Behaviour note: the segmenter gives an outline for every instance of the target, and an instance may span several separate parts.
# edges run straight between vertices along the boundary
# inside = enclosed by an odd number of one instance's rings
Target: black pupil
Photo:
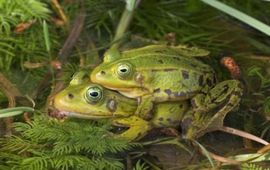
[[[97,92],[92,92],[89,94],[93,97],[96,97],[100,94]]]
[[[125,68],[119,70],[122,72],[127,72],[127,69]]]

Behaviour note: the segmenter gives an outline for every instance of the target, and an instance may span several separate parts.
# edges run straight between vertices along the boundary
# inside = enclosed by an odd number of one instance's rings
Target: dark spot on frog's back
[[[161,117],[157,120],[162,121],[163,121],[163,117]]]
[[[189,75],[188,71],[183,70],[181,71],[182,73],[182,77],[185,79],[189,79]]]
[[[171,118],[167,118],[167,120],[170,124],[171,123],[173,122]]]
[[[192,96],[192,93],[185,92],[187,93],[183,92],[175,92],[172,94],[176,97],[179,97]]]
[[[212,79],[208,78],[207,78],[206,82],[209,87],[210,87],[214,84],[213,83]]]
[[[161,59],[157,61],[161,64],[165,63],[163,61],[163,60],[162,61]]]
[[[107,109],[111,112],[115,112],[117,108],[117,102],[115,100],[111,99],[109,99],[106,105]]]
[[[153,92],[155,93],[159,93],[160,92],[160,88],[157,88],[156,90],[155,88]]]
[[[172,93],[170,89],[165,89],[164,91],[169,97]]]
[[[228,89],[229,91],[229,86],[228,85],[224,85],[223,88],[223,93],[227,93]]]
[[[178,61],[180,61],[182,60],[178,57],[171,57],[174,59]]]
[[[203,75],[200,75],[199,80],[198,79],[199,86],[203,86]]]

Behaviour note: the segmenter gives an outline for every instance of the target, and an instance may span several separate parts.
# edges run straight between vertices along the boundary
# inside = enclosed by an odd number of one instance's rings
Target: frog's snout
[[[102,76],[103,78],[106,74],[107,73],[103,70],[100,71],[96,72],[94,72],[92,73],[90,78],[92,78],[90,79],[94,82],[96,82],[96,80],[102,79]]]

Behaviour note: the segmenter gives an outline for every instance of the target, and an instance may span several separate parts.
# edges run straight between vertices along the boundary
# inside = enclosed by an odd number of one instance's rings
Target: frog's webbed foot
[[[153,101],[152,96],[142,96],[140,100],[136,111],[135,114],[136,115],[145,120],[150,120],[153,116],[151,110],[152,112],[153,106]]]
[[[208,94],[205,97],[204,103],[202,105],[205,111],[201,111],[195,108],[190,110],[187,115],[183,120],[185,126],[186,132],[186,138],[196,138],[201,136],[208,132],[216,130],[223,126],[223,121],[228,112],[229,112],[239,104],[243,91],[241,86],[241,82],[237,80],[228,80],[220,83],[210,90]]]
[[[114,137],[119,138],[123,138],[129,141],[131,141],[138,140],[145,136],[147,132],[151,130],[152,128],[151,124],[147,121],[144,120],[137,116],[129,116],[131,117],[123,118],[118,118],[113,120],[113,125],[121,127],[128,127],[129,129],[119,134],[115,134]]]

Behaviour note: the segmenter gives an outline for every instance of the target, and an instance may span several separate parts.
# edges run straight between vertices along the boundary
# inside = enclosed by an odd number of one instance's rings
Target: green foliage
[[[147,170],[150,168],[146,165],[147,164],[143,162],[142,164],[141,160],[139,160],[138,162],[137,160],[135,167],[134,166],[133,170]]]
[[[38,116],[30,123],[15,123],[15,129],[21,135],[18,135],[7,138],[1,140],[0,161],[0,165],[7,166],[13,169],[31,169],[35,170],[44,169],[123,169],[122,158],[116,155],[131,148],[133,144],[128,144],[128,142],[123,140],[113,138],[108,132],[110,125],[105,122],[94,122],[87,120],[72,120],[61,122],[49,119],[43,116]]]
[[[65,122],[58,122],[42,117],[37,117],[34,121],[28,124],[22,123],[15,123],[17,135],[1,140],[0,161],[0,169],[124,169],[122,152],[129,149],[132,145],[120,140],[112,139],[107,131],[110,127],[108,124],[74,120]],[[269,38],[219,11],[209,7],[197,0],[146,0],[141,2],[135,13],[134,18],[129,29],[131,33],[152,41],[161,42],[167,41],[165,35],[169,33],[175,33],[175,44],[183,43],[209,49],[214,56],[209,62],[218,63],[218,57],[223,56],[223,52],[231,54],[236,57],[247,54],[269,54]],[[69,31],[67,27],[59,27],[48,18],[51,18],[49,5],[50,1],[32,0],[0,0],[0,72],[4,72],[10,79],[18,80],[17,86],[24,90],[30,86],[36,86],[50,68],[49,63],[55,59],[65,40]],[[125,4],[124,0],[86,0],[84,1],[59,1],[71,23],[82,6],[86,12],[85,28],[81,34],[80,44],[89,44],[82,39],[87,37],[95,44],[99,54],[103,54],[103,49],[109,47]],[[269,79],[263,66],[257,66],[253,63],[248,68],[242,67],[240,62],[240,66],[243,71],[248,70],[248,78],[254,78],[260,82],[258,89],[252,87],[252,94],[260,93],[259,99],[254,102],[254,96],[243,97],[240,114],[245,114],[249,116],[256,110],[270,113],[269,95],[266,90],[270,84]],[[270,2],[249,0],[244,1],[219,0],[269,25]],[[76,49],[63,67],[64,76],[59,79],[69,80],[71,76],[78,68],[79,56],[89,53],[76,44]],[[13,31],[17,25],[23,22],[34,22],[32,26],[20,34],[15,34]],[[26,61],[33,63],[46,63],[46,66],[36,69],[27,69],[23,66]],[[214,166],[210,156],[204,148],[199,144],[208,160],[205,164]],[[139,161],[133,169],[139,170],[148,168],[145,164]],[[242,168],[251,169],[262,169],[256,164],[245,164]],[[47,96],[43,93],[38,96],[43,96],[44,102]],[[252,104],[244,103],[248,99]],[[225,72],[220,72],[221,76],[224,76]],[[263,133],[270,129],[269,125]],[[201,168],[202,164],[195,167]],[[34,90],[28,90],[29,94]],[[243,63],[249,62],[245,59]],[[43,25],[43,21],[47,22]]]
[[[261,83],[261,88],[266,87],[270,85],[270,81],[268,77],[267,78],[263,72],[263,69],[261,67],[255,66],[253,66],[249,68],[248,72],[248,76],[255,76],[259,78]]]
[[[264,111],[264,113],[268,115],[269,117],[270,113],[270,97],[267,97],[264,101],[263,105]]]
[[[264,168],[258,165],[250,163],[245,163],[241,165],[241,170],[270,170],[270,168]]]
[[[0,0],[0,34],[10,34],[13,28],[18,24],[22,22],[28,22],[32,20],[39,20],[48,18],[49,11],[46,5],[38,0]]]

